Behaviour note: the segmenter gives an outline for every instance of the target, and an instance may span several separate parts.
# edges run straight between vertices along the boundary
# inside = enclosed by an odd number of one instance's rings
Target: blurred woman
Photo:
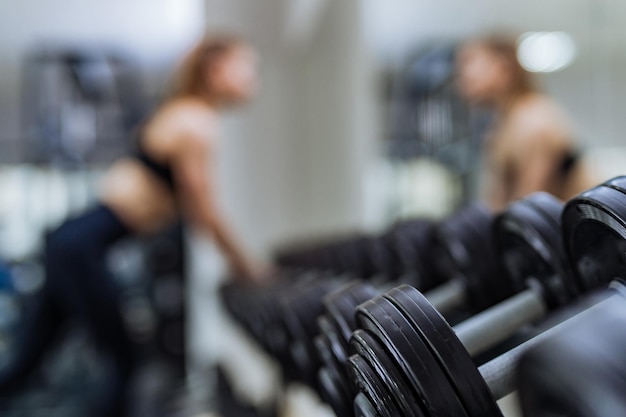
[[[118,289],[105,268],[105,255],[110,246],[124,237],[157,232],[174,221],[180,214],[191,223],[207,232],[215,241],[227,259],[234,276],[249,280],[259,279],[265,270],[244,249],[228,225],[218,205],[214,182],[216,147],[219,136],[219,118],[222,110],[247,101],[254,95],[257,85],[257,54],[247,43],[235,37],[223,36],[202,40],[183,61],[174,92],[143,125],[135,139],[135,152],[114,164],[106,176],[100,202],[88,212],[67,222],[48,236],[46,255],[47,283],[40,313],[18,348],[19,352],[8,368],[0,372],[0,396],[18,388],[38,364],[60,326],[67,318],[77,317],[86,322],[100,348],[112,358],[113,383],[101,415],[112,416],[123,415],[126,392],[134,361],[120,310]]]
[[[593,181],[587,169],[582,162],[579,152],[573,140],[574,134],[569,120],[559,105],[536,87],[530,74],[520,64],[517,58],[517,44],[514,38],[492,36],[468,42],[458,52],[458,83],[461,94],[472,104],[487,107],[495,111],[495,119],[490,129],[485,148],[485,157],[487,168],[486,200],[497,211],[511,202],[535,191],[546,191],[562,199],[567,199],[593,185]]]

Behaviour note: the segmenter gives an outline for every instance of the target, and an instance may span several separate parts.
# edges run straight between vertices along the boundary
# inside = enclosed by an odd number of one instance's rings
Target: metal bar
[[[585,320],[607,308],[616,308],[615,303],[619,303],[617,308],[624,308],[624,296],[620,294],[613,295],[584,311],[570,318],[550,329],[487,363],[480,367],[479,371],[496,399],[500,399],[516,390],[516,371],[518,362],[521,357],[527,350],[553,336],[557,333],[563,331],[575,331],[576,325],[581,320]]]
[[[542,297],[536,290],[528,289],[458,324],[454,328],[455,333],[472,356],[476,355],[485,351],[501,342],[505,341],[525,325],[530,324],[545,316],[548,310]]]
[[[447,282],[424,294],[424,295],[428,300],[441,314],[445,315],[446,313],[464,305],[465,301],[465,285],[461,279],[452,279]]]

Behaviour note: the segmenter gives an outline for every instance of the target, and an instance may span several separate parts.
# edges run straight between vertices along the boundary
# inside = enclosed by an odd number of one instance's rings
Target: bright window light
[[[518,59],[521,65],[527,70],[533,72],[541,72],[546,73],[559,71],[568,67],[574,62],[577,54],[577,49],[575,44],[571,37],[565,32],[528,32],[520,36],[518,43]]]

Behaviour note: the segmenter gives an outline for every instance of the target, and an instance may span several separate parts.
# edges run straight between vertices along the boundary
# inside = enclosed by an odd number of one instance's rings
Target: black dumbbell
[[[626,415],[626,362],[624,352],[626,344],[626,310],[622,308],[612,308],[608,307],[603,309],[597,309],[593,316],[578,322],[575,329],[569,329],[558,333],[532,348],[521,357],[517,372],[517,383],[521,407],[525,416],[532,417],[574,416],[583,417],[613,417]]]
[[[549,312],[570,303],[582,294],[594,290],[596,286],[582,287],[576,279],[565,255],[562,242],[561,219],[564,204],[547,193],[535,193],[509,206],[507,210],[497,217],[494,223],[494,240],[504,274],[501,278],[515,294],[507,299],[456,325],[455,331],[471,354],[476,355],[505,340],[526,325],[535,323]],[[601,283],[607,285],[610,278]]]
[[[322,399],[331,406],[338,416],[348,416],[352,414],[352,402],[353,396],[345,366],[348,357],[349,343],[350,336],[356,327],[354,312],[356,306],[377,296],[379,292],[371,284],[355,281],[327,295],[323,300],[324,312],[318,319],[320,334],[316,336],[314,344],[323,365],[318,372],[318,386]]]
[[[514,297],[494,308],[495,313],[488,310],[479,315],[460,324],[455,330],[473,356],[505,340],[524,325],[543,316],[548,306],[553,307],[570,300],[572,295],[568,290],[572,275],[567,272],[561,249],[559,221],[562,203],[550,196],[542,193],[533,195],[512,205],[496,219],[495,226],[500,257],[507,260],[505,263],[512,273],[510,277],[501,277],[508,280],[508,285],[518,291],[530,284],[535,290]],[[358,304],[350,293],[359,285],[355,284],[346,290],[345,297],[340,290],[329,302],[329,308],[336,302],[344,306],[344,317],[352,315]],[[341,347],[323,346],[324,341],[329,342],[333,337],[320,337],[317,343],[318,349],[327,352],[342,352]],[[327,369],[321,372],[337,375],[342,373],[333,369],[337,362],[344,363],[345,353],[325,365]],[[361,292],[365,291],[371,298],[375,291],[372,287],[361,283]],[[546,287],[544,291],[538,294],[537,289]],[[340,408],[331,403],[336,412]],[[335,380],[333,387],[341,384]],[[529,264],[520,270],[518,266]],[[558,299],[559,303],[552,302],[551,299]],[[325,380],[329,380],[328,375],[324,375]],[[333,314],[337,315],[336,307]],[[344,385],[348,382],[344,378]]]
[[[418,219],[396,224],[390,231],[380,236],[359,236],[324,246],[316,250],[323,254],[317,264],[310,262],[308,266],[312,270],[322,271],[354,278],[378,281],[396,281],[409,283],[425,290],[441,283],[441,279],[432,266],[432,258],[430,254],[436,223],[429,220]]]
[[[475,203],[458,211],[441,222],[436,232],[436,256],[437,270],[448,281],[428,292],[428,297],[437,308],[444,314],[459,308],[469,309],[476,312],[495,304],[513,294],[514,290],[508,281],[502,279],[503,274],[497,259],[492,232],[493,228],[494,214],[483,204]]]
[[[311,372],[316,371],[319,363],[319,355],[313,351],[313,337],[309,334],[313,328],[317,334],[316,320],[322,305],[322,295],[341,281],[341,277],[325,274],[336,281],[331,285],[326,285],[319,272],[306,273],[310,278],[299,278],[296,285],[291,284],[273,285],[268,288],[258,287],[256,297],[254,287],[250,288],[244,287],[239,297],[233,297],[237,292],[236,286],[227,287],[228,291],[223,291],[228,308],[264,347],[274,356],[283,360],[284,367],[288,369],[290,376],[310,382]],[[380,238],[361,238],[338,244],[334,250],[340,246],[344,246],[336,257],[345,259],[362,258],[361,265],[366,267],[361,272],[371,276],[375,270],[381,281],[396,277],[414,283],[419,279],[425,282],[426,261],[422,260],[418,263],[420,255],[426,255],[426,250],[419,252],[419,248],[428,249],[432,234],[433,222],[419,220],[402,225]],[[399,250],[407,251],[416,250],[412,260],[403,259],[409,255]],[[400,267],[394,262],[399,258],[403,261]],[[394,265],[396,270],[392,270],[387,265]],[[301,270],[293,275],[303,275]],[[419,264],[420,270],[414,270]],[[353,254],[347,255],[351,249]]]
[[[606,182],[601,185],[581,194],[567,204],[563,213],[563,235],[566,254],[574,265],[575,275],[581,286],[590,287],[600,285],[608,277],[613,278],[618,277],[626,279],[626,176],[621,176]]]
[[[515,369],[521,355],[533,346],[595,313],[598,309],[617,306],[621,309],[626,309],[623,284],[615,283],[623,289],[611,293],[605,300],[477,368],[469,354],[452,329],[421,293],[407,286],[392,290],[359,308],[358,318],[360,329],[355,332],[351,341],[353,352],[367,362],[370,368],[374,369],[380,379],[388,382],[377,388],[376,396],[387,395],[391,397],[401,416],[502,416],[494,399],[500,399],[514,390],[516,386]],[[352,355],[348,361],[348,367],[355,385],[368,400],[372,401],[375,397],[364,389],[368,384],[360,379],[363,372]],[[369,405],[380,414],[375,403]],[[391,379],[395,385],[394,390],[389,388]],[[407,402],[409,397],[415,402]]]
[[[386,234],[381,239],[388,250],[389,255],[385,261],[387,275],[397,282],[406,283],[422,290],[427,291],[442,283],[445,278],[437,270],[434,260],[436,255],[435,248],[435,237],[438,224],[434,222],[425,220],[408,220],[397,224]]]
[[[279,323],[283,323],[286,331],[287,349],[285,353],[288,360],[283,366],[291,378],[299,380],[313,386],[317,386],[317,372],[321,365],[319,357],[315,349],[314,339],[318,332],[317,319],[323,312],[322,298],[338,286],[336,280],[315,280],[306,285],[301,286],[296,290],[275,301],[280,304],[280,318]]]
[[[392,390],[386,394],[394,395],[399,406],[398,395],[416,395],[421,399],[420,410],[428,415],[501,415],[492,397],[500,398],[514,388],[513,367],[521,353],[556,330],[550,330],[482,366],[477,374],[469,354],[455,333],[421,293],[410,287],[405,286],[389,291],[383,296],[368,302],[359,308],[358,319],[361,330],[355,332],[351,343],[357,353],[366,351],[378,361],[378,372],[387,372],[387,366],[394,374],[401,372],[404,383],[410,382],[408,391],[400,394]],[[626,275],[622,257],[626,230],[626,188],[617,187],[625,182],[621,178],[595,188],[570,201],[563,214],[563,239],[569,249],[568,256],[582,287],[594,288],[612,278]],[[624,301],[621,295],[612,295],[609,301],[603,301],[599,305]],[[354,362],[349,361],[351,374],[357,379],[359,373]],[[362,337],[374,338],[373,350]],[[381,366],[379,362],[391,360],[393,364]],[[405,415],[413,415],[414,411],[404,410]],[[376,362],[371,360],[370,366],[376,368]],[[362,391],[364,396],[371,400],[367,392]],[[360,381],[357,386],[364,387]]]

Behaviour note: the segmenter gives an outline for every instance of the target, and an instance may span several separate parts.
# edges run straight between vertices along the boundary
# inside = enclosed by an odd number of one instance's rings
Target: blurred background
[[[227,116],[220,152],[220,195],[238,232],[259,256],[269,256],[278,245],[305,237],[379,230],[400,218],[421,215],[440,217],[477,196],[481,171],[480,154],[484,127],[490,115],[468,110],[454,92],[454,46],[466,38],[496,30],[525,34],[525,39],[554,32],[551,42],[527,44],[527,66],[539,72],[541,86],[564,106],[575,122],[577,138],[599,181],[619,172],[624,154],[622,133],[626,130],[626,86],[620,78],[626,70],[626,43],[622,42],[626,3],[615,0],[435,0],[253,0],[2,0],[0,8],[0,257],[14,269],[21,297],[34,293],[42,278],[38,262],[43,232],[89,204],[96,195],[98,178],[113,159],[127,152],[132,131],[165,94],[175,63],[205,31],[231,31],[249,38],[261,53],[262,93],[250,106]],[[227,328],[220,319],[214,289],[218,282],[222,265],[209,240],[177,229],[168,232],[158,243],[134,242],[123,249],[112,262],[131,290],[128,304],[140,337],[158,339],[163,332],[162,349],[177,369],[200,379],[225,344]],[[158,287],[180,299],[159,304]]]

